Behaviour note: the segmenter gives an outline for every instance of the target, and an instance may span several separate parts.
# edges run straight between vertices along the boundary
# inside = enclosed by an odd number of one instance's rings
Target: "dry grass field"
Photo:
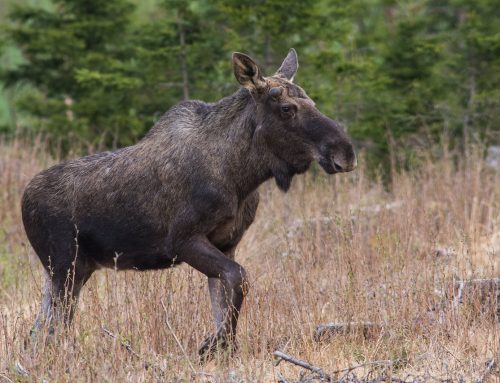
[[[361,379],[375,378],[432,381],[441,379],[494,382],[500,380],[500,327],[496,297],[466,292],[458,305],[454,281],[500,277],[500,171],[488,168],[475,149],[456,163],[446,153],[440,161],[434,161],[424,152],[421,157],[422,166],[417,170],[393,175],[390,188],[367,177],[364,160],[354,173],[329,177],[310,174],[296,178],[289,193],[283,194],[270,182],[262,185],[258,217],[238,249],[237,259],[248,271],[251,287],[243,308],[239,325],[239,350],[231,359],[222,354],[204,366],[198,363],[197,348],[212,328],[206,278],[185,265],[169,270],[153,272],[121,272],[102,270],[95,273],[84,289],[74,324],[66,336],[51,344],[25,348],[25,342],[38,310],[41,296],[42,270],[36,255],[27,243],[21,223],[20,200],[23,188],[33,175],[54,162],[41,141],[27,145],[18,140],[8,144],[0,142],[0,382],[249,382],[308,381],[306,376],[300,378],[301,368],[285,361],[277,365],[272,352],[279,350],[321,368],[335,380],[347,379],[345,368],[362,365],[351,372]],[[317,325],[341,322],[371,322],[377,324],[371,331],[349,330],[315,342],[313,335]],[[493,359],[497,365],[486,368],[486,363]]]

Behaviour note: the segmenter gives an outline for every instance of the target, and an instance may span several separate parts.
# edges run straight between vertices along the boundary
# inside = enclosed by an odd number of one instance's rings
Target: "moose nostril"
[[[334,160],[333,162],[333,166],[336,172],[342,172],[344,170],[343,166]]]

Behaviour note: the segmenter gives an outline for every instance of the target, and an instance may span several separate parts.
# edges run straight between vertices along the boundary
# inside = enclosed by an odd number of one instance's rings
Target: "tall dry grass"
[[[252,287],[243,307],[239,328],[239,352],[229,360],[220,355],[204,367],[197,364],[197,348],[212,327],[206,278],[185,265],[170,270],[151,272],[117,272],[110,270],[96,272],[83,290],[77,315],[67,337],[34,351],[25,347],[25,341],[39,307],[42,277],[41,268],[24,235],[19,206],[23,188],[34,174],[53,163],[41,140],[29,145],[16,141],[0,144],[0,381],[96,382],[204,381],[276,382],[278,372],[292,380],[299,376],[299,368],[283,362],[278,366],[273,364],[272,351],[279,349],[321,367],[327,372],[376,360],[392,360],[393,364],[375,372],[398,376],[414,375],[467,380],[481,377],[488,359],[500,360],[499,325],[494,306],[482,307],[479,298],[471,298],[457,309],[451,304],[449,287],[455,279],[500,277],[500,171],[486,168],[479,151],[473,150],[457,164],[447,155],[437,162],[422,154],[423,166],[418,170],[394,175],[390,190],[367,177],[364,162],[354,173],[329,177],[308,175],[296,178],[289,194],[280,193],[271,182],[261,186],[261,203],[256,221],[244,238],[236,258],[248,271]],[[312,334],[318,323],[371,321],[382,325],[382,330],[367,337],[358,332],[342,334],[320,343],[314,342]],[[360,375],[368,373],[368,367],[354,371]],[[103,327],[112,332],[116,338],[106,335]],[[494,370],[488,379],[499,379]]]

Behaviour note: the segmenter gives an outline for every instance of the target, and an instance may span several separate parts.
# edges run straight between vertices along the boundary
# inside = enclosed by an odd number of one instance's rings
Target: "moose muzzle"
[[[353,170],[357,167],[357,160],[352,143],[351,143],[342,126],[337,122],[327,118],[322,118],[323,126],[321,130],[325,133],[322,138],[318,149],[319,153],[317,160],[321,167],[329,174],[333,174],[343,172],[349,172]]]

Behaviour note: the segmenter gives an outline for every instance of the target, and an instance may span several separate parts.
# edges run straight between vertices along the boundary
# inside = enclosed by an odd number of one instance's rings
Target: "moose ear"
[[[242,86],[247,88],[251,90],[260,88],[265,86],[265,81],[262,76],[259,68],[252,58],[242,53],[234,52],[232,56],[233,66],[234,73],[237,80]]]
[[[299,67],[297,54],[294,48],[291,48],[283,62],[277,72],[277,74],[293,82],[293,79]]]

